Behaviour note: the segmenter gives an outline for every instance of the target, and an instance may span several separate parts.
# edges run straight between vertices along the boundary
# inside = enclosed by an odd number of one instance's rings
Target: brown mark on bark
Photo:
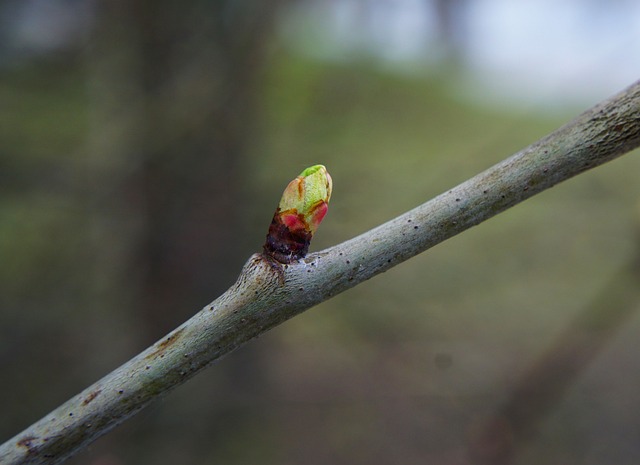
[[[34,447],[33,442],[38,439],[37,437],[33,436],[26,436],[16,443],[19,444],[17,445],[27,449],[29,454],[32,454],[36,452],[36,448]]]
[[[179,329],[167,337],[162,341],[156,344],[155,350],[151,353],[144,358],[146,359],[153,359],[165,352],[167,348],[171,346],[180,339],[182,335],[183,329]]]
[[[99,389],[92,392],[83,400],[82,405],[87,405],[95,399],[102,391],[103,390]]]

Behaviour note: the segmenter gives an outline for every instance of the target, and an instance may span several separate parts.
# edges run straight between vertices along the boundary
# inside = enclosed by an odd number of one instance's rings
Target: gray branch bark
[[[602,164],[640,146],[640,80],[624,91],[587,111],[568,124],[498,164],[418,207],[357,237],[288,265],[281,264],[260,254],[253,255],[245,265],[236,283],[227,291],[174,331],[25,430],[0,446],[0,463],[7,465],[24,464],[56,464],[61,462],[226,354],[264,332],[301,312],[382,272],[562,181]]]

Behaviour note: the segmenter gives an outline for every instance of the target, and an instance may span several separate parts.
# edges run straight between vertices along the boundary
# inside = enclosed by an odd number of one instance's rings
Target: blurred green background
[[[179,1],[58,1],[0,2],[0,371],[0,440],[12,436],[176,327],[232,284],[246,258],[259,249],[285,184],[309,164],[325,163],[335,182],[330,210],[312,245],[312,251],[339,243],[420,204],[535,141],[638,77],[638,56],[623,28],[608,30],[600,1],[570,1],[586,29],[599,25],[605,49],[583,52],[594,60],[585,66],[578,53],[587,45],[558,11],[511,59],[530,66],[541,54],[559,76],[528,68],[486,67],[496,60],[479,52],[485,16],[505,25],[521,14],[535,30],[534,2],[466,1]],[[640,460],[640,362],[638,358],[640,245],[640,160],[636,152],[563,184],[291,320],[229,356],[78,454],[68,463],[99,465],[156,464],[536,464],[637,464]],[[606,5],[626,19],[639,8],[621,0]],[[626,69],[637,74],[622,84],[604,79]],[[511,50],[508,34],[500,45],[488,40],[487,50]]]

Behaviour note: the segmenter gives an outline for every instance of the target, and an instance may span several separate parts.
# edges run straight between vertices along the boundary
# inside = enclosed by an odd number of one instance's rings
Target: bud
[[[306,256],[311,239],[328,210],[328,204],[332,190],[332,179],[323,165],[315,165],[304,170],[300,175],[290,182],[284,191],[278,207],[273,217],[264,247],[264,251],[282,263],[290,263]]]

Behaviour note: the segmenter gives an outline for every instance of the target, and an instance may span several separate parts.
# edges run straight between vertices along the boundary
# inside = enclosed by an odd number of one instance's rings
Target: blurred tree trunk
[[[443,54],[443,58],[455,65],[459,63],[464,59],[467,45],[467,11],[471,0],[433,0],[434,12],[436,17],[438,37]]]
[[[102,164],[110,166],[114,195],[110,194],[110,200],[120,199],[126,210],[139,216],[135,229],[137,257],[132,274],[142,278],[141,308],[148,339],[156,339],[230,283],[239,267],[228,266],[235,261],[240,266],[246,255],[238,252],[244,249],[239,218],[244,193],[241,171],[253,138],[254,124],[259,114],[260,85],[266,61],[266,54],[279,3],[219,1],[182,2],[134,0],[100,3],[92,60],[105,62],[99,67],[99,100],[103,103],[98,131],[103,131]]]
[[[240,216],[245,206],[241,171],[251,141],[258,110],[259,87],[265,64],[265,54],[276,10],[272,2],[248,1],[241,5],[236,1],[197,1],[187,4],[168,1],[135,0],[124,8],[132,10],[133,22],[140,34],[140,74],[144,111],[143,138],[140,169],[132,179],[134,191],[138,190],[146,219],[146,226],[141,236],[139,266],[145,276],[141,307],[151,340],[163,334],[188,315],[184,313],[207,303],[210,296],[225,288],[236,275],[238,266],[228,266],[236,261],[239,266],[244,258]]]
[[[120,310],[134,313],[123,318],[138,328],[137,348],[152,343],[229,286],[249,254],[262,244],[245,244],[242,217],[248,208],[243,170],[255,141],[255,124],[260,116],[261,85],[277,15],[285,2],[210,0],[175,2],[167,0],[117,0],[98,3],[97,22],[88,56],[92,76],[91,91],[94,106],[93,139],[90,143],[95,183],[102,185],[99,232],[106,246],[99,261],[104,282],[113,283],[103,292],[110,304],[102,303],[113,310],[115,301],[127,302]],[[225,364],[226,373],[217,373],[227,382],[220,388],[234,396],[262,383],[247,378],[260,377],[258,354],[250,348],[239,355],[251,358],[253,363]],[[220,426],[206,406],[198,411],[201,421]],[[196,453],[188,438],[177,438],[174,431],[173,441],[182,441]],[[197,463],[199,457],[181,457],[182,463]]]

